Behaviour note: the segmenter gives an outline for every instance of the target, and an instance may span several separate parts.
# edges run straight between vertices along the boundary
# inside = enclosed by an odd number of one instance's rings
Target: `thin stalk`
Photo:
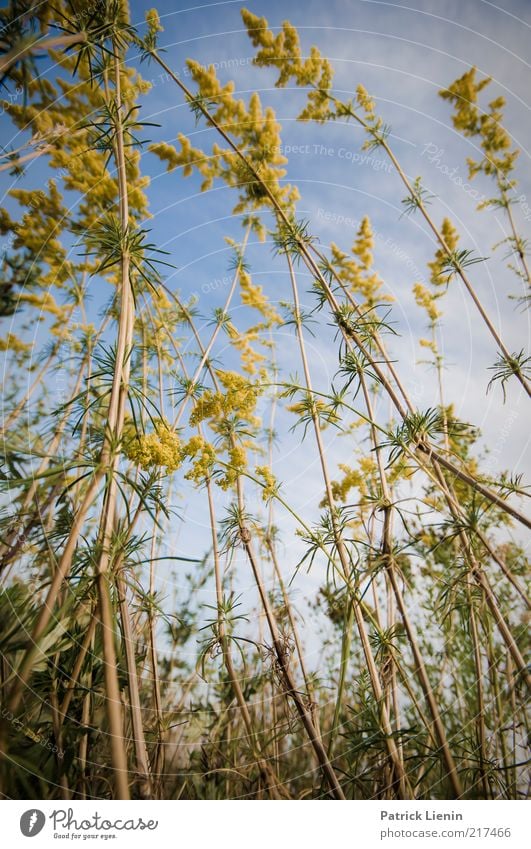
[[[531,275],[522,239],[519,235],[516,226],[513,214],[511,201],[507,194],[502,182],[498,179],[498,185],[502,200],[502,204],[506,211],[511,229],[514,246],[520,261],[522,268],[523,275],[528,285],[531,286]]]
[[[344,794],[335,772],[329,760],[308,708],[301,697],[289,667],[275,617],[265,588],[262,581],[252,542],[252,533],[243,520],[244,512],[244,503],[241,476],[238,476],[237,483],[238,508],[241,517],[239,531],[240,537],[249,561],[269,628],[275,652],[276,660],[284,682],[287,695],[293,700],[302,723],[308,736],[321,769],[328,783],[333,797],[337,799],[345,800]]]
[[[217,530],[217,523],[211,481],[208,477],[205,483],[206,487],[209,513],[213,557],[217,606],[217,627],[224,663],[246,731],[248,739],[260,769],[272,796],[276,799],[283,798],[279,790],[281,783],[273,768],[264,756],[254,728],[252,718],[245,699],[234,665],[232,656],[231,643],[226,631],[226,626],[222,615],[223,603],[223,586]],[[181,355],[174,342],[175,352],[181,364],[185,378],[187,374],[186,367]],[[203,365],[208,362],[208,355],[201,345]],[[233,290],[239,275],[238,268],[233,281]],[[199,434],[203,436],[202,427],[198,426]],[[232,294],[227,300],[227,307],[230,302]],[[192,381],[197,380],[198,370]],[[212,374],[214,381],[216,374]]]
[[[115,577],[122,628],[125,652],[134,746],[136,759],[136,768],[138,777],[140,794],[143,799],[152,798],[152,784],[151,771],[144,732],[138,680],[135,656],[135,644],[130,616],[126,584],[122,576],[121,570],[117,570]]]
[[[157,737],[157,743],[154,761],[154,772],[159,795],[162,788],[161,777],[164,771],[165,753],[163,731],[163,713],[156,638],[156,621],[155,608],[152,603],[149,609],[149,651],[151,672],[153,687],[154,710],[156,719]],[[160,511],[157,507],[153,529],[151,547],[149,589],[151,601],[155,596],[155,558],[157,538],[157,528]]]
[[[473,594],[470,573],[467,577],[467,594],[469,610],[469,617],[474,659],[474,666],[476,682],[476,726],[479,755],[479,773],[484,799],[489,798],[490,790],[486,769],[487,759],[486,734],[485,722],[486,718],[486,710],[484,694],[482,660]]]
[[[516,666],[523,679],[527,681],[528,685],[531,685],[531,676],[528,671],[528,667],[515,641],[511,631],[500,609],[496,598],[485,574],[475,556],[469,539],[462,525],[461,516],[458,503],[450,485],[446,483],[441,471],[435,467],[439,478],[440,484],[450,511],[459,528],[458,535],[464,555],[470,567],[472,575],[483,591],[489,608],[496,622],[499,631]]]
[[[371,435],[377,458],[382,494],[383,524],[382,552],[385,562],[386,572],[395,597],[413,655],[419,680],[432,717],[435,731],[451,785],[457,798],[463,796],[463,790],[454,759],[448,744],[445,730],[416,637],[396,576],[396,565],[394,560],[391,536],[391,514],[393,507],[386,474],[383,464],[379,442],[375,428],[371,426]],[[360,380],[369,418],[374,422],[374,414],[364,375],[360,372]]]
[[[384,702],[381,683],[365,628],[362,612],[357,602],[353,599],[351,604],[370,677],[375,699],[378,705],[383,730],[385,735],[389,756],[395,768],[402,794],[406,796],[410,790],[404,768],[392,733],[392,729]],[[312,421],[332,524],[335,543],[344,574],[350,577],[353,567],[343,541],[342,536],[337,524],[336,508],[322,440],[320,422],[315,408],[312,408]],[[294,317],[307,391],[313,393],[312,383],[303,335],[298,290],[291,257],[286,254],[294,301]],[[350,635],[347,628],[343,635],[342,659],[338,692],[342,695],[346,674],[346,659],[350,641]],[[334,719],[339,721],[339,705],[337,701]],[[331,733],[331,745],[334,740],[336,729],[334,724]]]
[[[127,755],[124,735],[122,709],[117,673],[109,579],[113,526],[117,497],[116,475],[119,459],[115,444],[120,439],[124,423],[125,407],[130,371],[130,356],[134,325],[134,304],[130,276],[130,257],[126,250],[121,251],[121,297],[116,360],[107,417],[106,437],[102,451],[102,465],[107,468],[105,490],[98,539],[100,553],[97,568],[97,581],[103,637],[107,713],[111,738],[111,753],[118,798],[129,799],[129,790],[127,776]],[[122,108],[120,82],[120,60],[116,53],[114,59],[114,72],[116,116],[114,151],[118,175],[120,218],[122,232],[126,232],[129,226],[129,213],[127,180],[122,121]]]
[[[226,632],[225,622],[221,613],[223,606],[223,588],[217,536],[217,526],[211,482],[207,480],[206,484],[213,551],[216,594],[218,613],[218,634],[225,666],[243,721],[248,739],[260,770],[274,799],[282,798],[276,788],[280,786],[280,782],[271,766],[264,757],[253,726],[253,722],[243,694],[233,661],[229,638]]]

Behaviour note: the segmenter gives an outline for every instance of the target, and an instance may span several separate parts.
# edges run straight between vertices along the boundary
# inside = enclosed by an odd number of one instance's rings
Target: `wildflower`
[[[479,94],[491,81],[490,76],[476,82],[477,67],[473,67],[445,89],[440,91],[440,96],[453,104],[454,108],[452,119],[453,125],[467,137],[477,137],[484,156],[482,160],[467,159],[470,179],[480,172],[507,181],[507,187],[514,185],[507,179],[513,169],[519,150],[511,150],[511,138],[502,125],[505,102],[504,97],[497,97],[488,103],[488,112],[482,114],[478,104]]]
[[[158,12],[154,7],[146,12],[145,18],[148,26],[148,30],[150,34],[155,34],[164,30],[160,23],[160,18]]]
[[[425,339],[426,338],[421,338],[419,341],[420,346],[431,350],[433,354],[437,355],[438,351],[437,347],[434,341]]]
[[[184,475],[185,479],[192,481],[197,484],[201,484],[211,476],[216,459],[216,452],[213,446],[201,436],[197,435],[192,437],[183,447],[182,452],[183,457],[194,460],[190,468]]]
[[[168,423],[162,419],[154,421],[154,431],[149,434],[138,434],[130,421],[124,428],[122,440],[122,450],[129,459],[144,469],[156,466],[164,468],[169,472],[176,471],[183,463],[183,449],[181,440],[175,431],[173,431]]]
[[[253,284],[248,273],[241,270],[240,277],[240,288],[242,304],[257,310],[271,323],[281,323],[281,319],[277,311],[271,305],[268,298],[263,292],[263,288]]]
[[[190,417],[190,424],[195,425],[207,419],[218,420],[230,415],[255,423],[256,419],[253,415],[259,395],[259,387],[247,378],[235,372],[229,371],[218,371],[217,376],[226,392],[215,392],[207,389],[196,401]]]
[[[351,258],[334,243],[330,246],[332,263],[336,272],[340,278],[349,288],[353,294],[361,294],[367,306],[373,306],[377,302],[393,300],[392,296],[380,292],[384,282],[372,271],[374,238],[370,220],[366,215],[362,220],[352,247],[352,254],[356,259]]]
[[[340,481],[332,480],[332,493],[335,500],[339,502],[345,503],[350,490],[354,488],[361,488],[364,482],[364,478],[358,469],[353,469],[345,464],[339,464],[339,468],[343,471],[343,476]],[[326,506],[328,500],[325,498],[320,506]]]
[[[434,260],[427,264],[431,271],[430,282],[437,286],[446,282],[447,276],[443,274],[443,270],[448,260],[448,254],[442,247],[436,251]],[[454,251],[457,246],[459,239],[459,235],[450,220],[445,217],[442,222],[441,233],[447,246],[450,251]]]
[[[31,351],[32,347],[31,345],[24,342],[15,335],[10,333],[6,338],[0,338],[0,352],[9,351],[17,353],[25,353]]]
[[[191,76],[197,87],[195,99],[189,104],[199,117],[202,109],[207,110],[215,122],[232,137],[246,160],[252,164],[253,172],[231,148],[225,148],[213,143],[211,155],[192,147],[189,139],[182,134],[178,135],[180,151],[164,143],[153,144],[148,149],[167,163],[168,171],[182,166],[184,176],[189,176],[195,168],[204,178],[200,190],[207,191],[217,177],[223,179],[228,185],[239,189],[239,200],[234,209],[235,214],[257,209],[270,202],[269,193],[274,195],[276,202],[290,209],[299,196],[295,188],[280,182],[286,173],[282,166],[288,161],[281,153],[280,126],[271,107],[263,110],[258,93],[251,94],[248,106],[234,97],[234,83],[220,84],[214,66],[205,67],[191,59],[186,63]]]
[[[356,88],[356,100],[358,104],[365,112],[367,117],[371,119],[375,117],[375,103],[373,99],[362,84],[358,84]]]
[[[266,18],[260,18],[244,8],[240,13],[254,47],[260,47],[252,63],[261,67],[276,67],[280,73],[276,82],[276,87],[285,87],[292,78],[298,85],[311,87],[305,109],[299,114],[299,120],[313,120],[324,123],[331,115],[331,90],[333,75],[333,70],[330,64],[320,53],[316,47],[312,47],[307,58],[303,59],[297,30],[288,22],[283,23],[281,32],[276,36],[270,31]]]
[[[437,308],[435,304],[436,298],[428,289],[420,283],[416,283],[413,287],[413,291],[417,305],[425,309],[431,322],[435,322],[442,314]]]
[[[247,461],[247,454],[244,447],[240,445],[232,445],[228,450],[228,462],[225,474],[215,481],[221,489],[226,490],[232,486],[237,482],[238,477],[242,474],[245,469]]]
[[[268,501],[273,497],[274,497],[278,489],[278,484],[275,477],[268,466],[257,466],[255,469],[255,473],[263,485],[262,494],[262,498],[264,502]]]

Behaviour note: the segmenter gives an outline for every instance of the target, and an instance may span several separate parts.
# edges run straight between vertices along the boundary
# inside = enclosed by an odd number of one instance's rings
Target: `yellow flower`
[[[260,478],[263,484],[262,495],[263,502],[266,502],[276,495],[278,488],[278,484],[275,477],[268,466],[257,466],[255,469],[255,473],[258,478]]]
[[[356,99],[358,104],[365,112],[367,117],[374,118],[375,112],[375,103],[373,99],[362,84],[358,84],[356,88]]]
[[[234,445],[229,448],[228,453],[228,466],[224,476],[215,481],[221,489],[226,490],[235,484],[238,478],[243,472],[245,468],[247,460],[247,455],[245,450],[242,446]]]
[[[193,481],[197,484],[201,484],[210,477],[216,460],[216,453],[214,447],[201,436],[192,436],[182,449],[183,456],[194,460],[192,467],[184,474],[185,479]]]
[[[430,278],[430,282],[436,286],[441,285],[446,283],[446,278],[443,273],[443,269],[447,261],[447,253],[443,248],[439,248],[436,252],[434,261],[427,263],[431,273]],[[459,239],[459,234],[449,219],[445,217],[442,222],[441,233],[450,251],[453,251],[457,246]]]
[[[132,422],[128,422],[124,428],[122,439],[122,451],[133,462],[145,469],[155,466],[163,467],[169,472],[176,471],[183,463],[183,452],[182,443],[176,432],[172,430],[168,423],[161,419],[154,421],[154,431],[149,434],[138,434]]]
[[[25,353],[31,350],[32,346],[22,341],[16,336],[10,333],[7,338],[0,338],[0,351],[4,352],[7,351],[11,351],[15,353]]]
[[[468,137],[478,137],[480,146],[484,156],[479,162],[468,157],[469,175],[470,179],[480,172],[493,176],[499,180],[502,175],[506,179],[513,169],[519,150],[511,150],[512,140],[502,125],[505,102],[504,97],[497,97],[488,104],[489,111],[483,115],[478,105],[479,94],[492,80],[488,77],[476,82],[477,67],[473,67],[445,89],[439,92],[441,97],[451,102],[454,107],[452,118],[454,127]]]
[[[154,7],[146,12],[145,18],[147,23],[149,32],[155,34],[155,33],[163,31],[163,28],[160,23],[160,18],[158,12]]]
[[[244,376],[232,371],[218,371],[217,376],[226,392],[215,392],[207,389],[196,401],[190,417],[190,424],[195,425],[206,419],[219,420],[231,415],[248,421],[254,424],[256,420],[253,415],[260,391],[258,386]]]
[[[362,220],[352,247],[352,253],[357,259],[353,259],[339,248],[335,243],[331,243],[331,258],[335,271],[343,282],[347,285],[351,292],[362,296],[367,306],[372,306],[378,302],[394,300],[391,295],[381,293],[383,282],[376,273],[372,272],[374,238],[370,220],[366,215]]]
[[[435,322],[443,314],[436,308],[435,301],[435,296],[420,283],[416,283],[413,287],[413,291],[416,303],[426,311],[431,322]]]
[[[240,13],[254,47],[260,48],[253,61],[255,65],[263,67],[276,67],[280,73],[275,84],[279,87],[285,87],[292,78],[298,85],[311,87],[305,109],[299,114],[299,120],[313,120],[323,123],[331,114],[331,90],[333,75],[333,69],[327,60],[323,58],[316,47],[312,47],[307,58],[303,60],[298,33],[294,26],[288,22],[283,23],[281,31],[276,36],[269,30],[267,20],[259,17],[244,8]]]
[[[255,309],[261,313],[268,321],[280,324],[282,320],[279,314],[271,305],[268,298],[263,292],[263,288],[253,284],[248,273],[244,271],[240,272],[240,284],[241,300],[244,305]]]

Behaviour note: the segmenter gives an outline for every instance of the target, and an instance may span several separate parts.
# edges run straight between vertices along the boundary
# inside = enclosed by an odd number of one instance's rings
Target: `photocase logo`
[[[37,809],[31,809],[22,814],[20,821],[20,829],[23,835],[27,837],[33,837],[40,833],[45,824],[46,818],[43,812]]]

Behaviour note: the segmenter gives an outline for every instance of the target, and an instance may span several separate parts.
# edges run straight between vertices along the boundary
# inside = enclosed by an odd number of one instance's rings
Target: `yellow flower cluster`
[[[343,476],[340,481],[332,480],[332,493],[335,500],[344,504],[351,489],[357,488],[361,491],[364,485],[364,478],[359,470],[350,468],[347,464],[339,464],[339,468],[343,472]],[[322,501],[323,506],[327,501]]]
[[[240,284],[240,291],[242,304],[257,310],[270,322],[279,324],[283,321],[277,311],[272,307],[268,298],[263,292],[263,287],[253,284],[248,273],[244,271],[241,271],[239,280]]]
[[[300,416],[315,415],[319,420],[321,429],[325,429],[328,424],[333,424],[339,422],[339,415],[332,405],[320,398],[313,398],[299,401],[285,406],[288,411]]]
[[[257,422],[254,412],[260,391],[258,386],[242,375],[231,371],[217,371],[217,376],[225,391],[221,392],[215,392],[207,389],[195,402],[190,418],[190,424],[195,425],[207,419],[212,420],[221,420],[229,416],[234,416],[254,424]]]
[[[252,341],[259,340],[264,344],[264,340],[260,339],[259,334],[259,330],[263,329],[264,325],[257,325],[248,329],[245,333],[239,334],[232,340],[233,347],[239,351],[242,365],[242,370],[250,376],[255,376],[258,371],[258,366],[262,363],[266,361],[267,357],[255,349],[251,343]]]
[[[0,210],[0,233],[11,233],[13,250],[20,254],[28,269],[37,271],[28,280],[29,294],[22,295],[22,300],[34,310],[47,312],[55,321],[49,331],[62,339],[76,326],[67,324],[65,314],[69,307],[60,307],[50,293],[51,289],[63,288],[85,272],[92,273],[98,265],[96,258],[88,258],[70,250],[72,238],[88,232],[118,200],[118,185],[106,163],[106,154],[94,144],[92,123],[101,112],[105,102],[104,87],[91,83],[87,53],[74,55],[61,51],[50,51],[51,66],[56,72],[55,82],[42,78],[28,81],[29,102],[22,102],[21,98],[4,106],[16,126],[32,135],[32,150],[38,153],[41,143],[43,147],[42,161],[48,163],[56,177],[38,190],[13,188],[9,194],[20,204],[22,210],[19,220],[12,219],[5,210]],[[140,152],[127,143],[126,150],[129,205],[132,218],[146,218],[147,202],[143,189],[149,180],[140,176]],[[121,75],[121,87],[125,111],[134,107],[137,95],[147,87],[134,70],[123,69]],[[69,210],[63,202],[62,188],[76,193],[77,201]],[[54,21],[70,26],[61,16],[66,4],[59,3],[55,12]],[[107,276],[111,283],[115,278],[115,272],[110,270]]]
[[[437,302],[445,293],[445,289],[441,290],[442,286],[447,283],[448,278],[444,270],[448,257],[447,251],[441,247],[437,250],[433,261],[428,263],[430,271],[430,281],[435,290],[431,291],[420,283],[414,283],[413,292],[417,305],[426,311],[431,325],[433,336],[432,340],[420,339],[420,345],[432,351],[436,357],[439,356],[435,339],[435,326],[442,314],[437,306]],[[449,218],[444,218],[441,227],[441,234],[449,251],[454,251],[459,241],[459,235]]]
[[[375,100],[370,96],[365,88],[362,84],[358,84],[356,88],[356,100],[358,104],[364,111],[367,117],[371,120],[375,118]]]
[[[245,469],[247,460],[247,455],[244,447],[239,445],[233,445],[228,450],[228,466],[226,470],[225,475],[217,479],[216,483],[224,490],[234,485],[239,477]]]
[[[372,252],[374,245],[374,239],[370,220],[368,216],[364,216],[362,220],[357,234],[357,238],[353,246],[352,251],[360,260],[362,265],[365,269],[369,269],[373,263],[373,256]]]
[[[430,278],[431,283],[436,286],[444,284],[446,280],[442,270],[447,260],[447,253],[442,247],[436,251],[434,261],[427,263],[431,273]],[[445,217],[442,222],[441,233],[450,252],[456,249],[459,239],[459,234],[449,219]]]
[[[357,462],[357,467],[353,468],[345,464],[339,464],[339,469],[343,472],[343,476],[338,480],[332,481],[332,493],[335,500],[339,502],[345,503],[352,489],[357,489],[361,499],[368,495],[371,490],[378,491],[381,482],[377,463],[372,456],[368,457],[360,456]],[[401,478],[408,478],[411,473],[404,462],[399,461],[386,471],[388,484],[392,484]],[[325,497],[320,506],[326,506],[327,501]]]
[[[46,312],[60,319],[64,319],[68,308],[59,306],[51,293],[48,291],[41,294],[22,292],[19,296],[19,301],[37,308],[42,312]]]
[[[80,193],[81,200],[77,208],[80,220],[80,229],[88,229],[118,198],[118,185],[105,166],[107,154],[98,150],[91,141],[90,123],[102,108],[105,102],[102,89],[91,82],[87,58],[51,50],[50,54],[58,70],[69,75],[57,77],[55,86],[48,82],[42,89],[41,100],[35,99],[31,105],[10,104],[8,110],[17,125],[26,130],[29,126],[34,134],[53,143],[48,153],[50,166],[61,174],[65,188]],[[147,199],[143,190],[149,183],[149,178],[140,176],[140,151],[128,144],[126,162],[130,213],[133,218],[144,219],[147,215]],[[120,77],[122,99],[128,109],[134,108],[137,97],[149,89],[151,85],[143,80],[137,72],[130,68],[123,68]],[[79,62],[74,81],[69,80],[79,58]]]
[[[424,348],[429,349],[436,357],[438,354],[438,349],[435,341],[426,339],[422,337],[419,341],[420,346]]]
[[[278,68],[279,74],[276,84],[277,87],[285,87],[292,78],[297,85],[312,88],[309,93],[306,107],[299,116],[299,120],[313,120],[324,123],[330,116],[330,98],[333,75],[333,69],[327,60],[323,58],[316,47],[312,47],[307,58],[303,58],[297,31],[289,22],[284,22],[281,30],[276,37],[268,27],[267,19],[258,17],[244,8],[241,15],[254,47],[260,48],[253,61],[256,66]]]
[[[480,162],[468,157],[469,175],[470,179],[480,172],[497,177],[507,178],[513,169],[519,150],[511,150],[512,143],[510,136],[502,126],[504,102],[504,97],[497,97],[488,104],[488,112],[482,113],[478,105],[478,95],[491,81],[490,77],[476,81],[477,68],[473,67],[445,89],[439,92],[442,98],[451,102],[454,107],[452,119],[454,127],[468,137],[478,137],[480,146],[484,156]]]
[[[128,459],[145,469],[157,466],[165,469],[170,473],[175,471],[181,467],[185,461],[190,461],[190,467],[183,477],[199,485],[212,475],[217,456],[214,446],[200,435],[193,436],[184,443],[167,422],[161,419],[155,421],[153,433],[147,434],[138,434],[133,423],[130,419],[125,424],[122,437],[122,451]]]
[[[145,18],[148,28],[149,33],[152,34],[163,31],[163,28],[160,23],[160,19],[158,11],[154,7],[146,12]]]
[[[280,182],[287,172],[281,167],[288,161],[281,153],[280,126],[271,107],[263,111],[260,99],[256,92],[251,95],[248,105],[234,97],[234,83],[230,82],[223,86],[218,79],[214,66],[204,67],[191,59],[186,62],[192,78],[197,86],[196,102],[202,104],[220,127],[230,134],[240,150],[251,164],[259,176],[259,182],[249,168],[231,148],[223,148],[214,143],[210,156],[193,147],[189,139],[182,134],[178,135],[180,151],[165,143],[152,144],[149,149],[167,164],[168,171],[182,166],[184,176],[190,176],[195,168],[204,178],[201,188],[204,192],[211,187],[215,178],[223,179],[228,185],[239,189],[239,201],[233,210],[236,214],[259,208],[270,201],[263,183],[279,203],[289,209],[298,198],[296,189]]]
[[[263,501],[266,502],[276,495],[278,488],[278,482],[268,466],[257,466],[255,469],[255,474],[261,481],[263,485],[262,496]]]
[[[367,306],[372,306],[378,302],[394,300],[391,295],[380,293],[383,282],[376,273],[372,272],[374,239],[369,217],[365,216],[362,220],[356,238],[352,247],[352,253],[358,260],[354,260],[334,243],[331,244],[331,258],[336,272],[340,278],[349,288],[352,293],[361,294]]]
[[[435,323],[442,314],[436,307],[436,299],[440,296],[436,294],[432,294],[422,283],[415,283],[413,287],[413,292],[417,305],[425,310],[431,322]]]
[[[454,105],[455,111],[452,119],[454,127],[468,134],[476,133],[479,117],[479,110],[477,106],[478,95],[492,80],[488,77],[478,82],[476,80],[477,67],[472,67],[446,89],[441,90],[439,94],[443,99],[448,100]]]
[[[210,477],[216,460],[216,453],[214,447],[201,436],[197,435],[190,438],[183,448],[183,456],[195,460],[184,476],[186,480],[190,480],[197,484],[200,484]]]
[[[159,419],[154,422],[154,431],[149,434],[138,434],[132,422],[126,423],[122,437],[122,450],[126,457],[144,469],[156,466],[164,468],[169,472],[176,471],[183,463],[183,448],[181,439],[165,420]]]
[[[32,350],[32,346],[29,344],[24,342],[15,335],[10,333],[6,338],[0,338],[0,352],[10,351],[16,354],[21,354],[26,353]]]
[[[61,286],[72,274],[72,265],[67,258],[67,252],[59,239],[68,217],[68,212],[62,202],[63,198],[54,180],[48,180],[47,191],[41,190],[10,189],[9,193],[26,211],[19,222],[10,221],[5,211],[2,220],[2,230],[10,229],[14,235],[13,246],[14,250],[26,249],[39,265],[48,266],[49,270],[39,275],[39,286],[46,290],[51,286]]]

